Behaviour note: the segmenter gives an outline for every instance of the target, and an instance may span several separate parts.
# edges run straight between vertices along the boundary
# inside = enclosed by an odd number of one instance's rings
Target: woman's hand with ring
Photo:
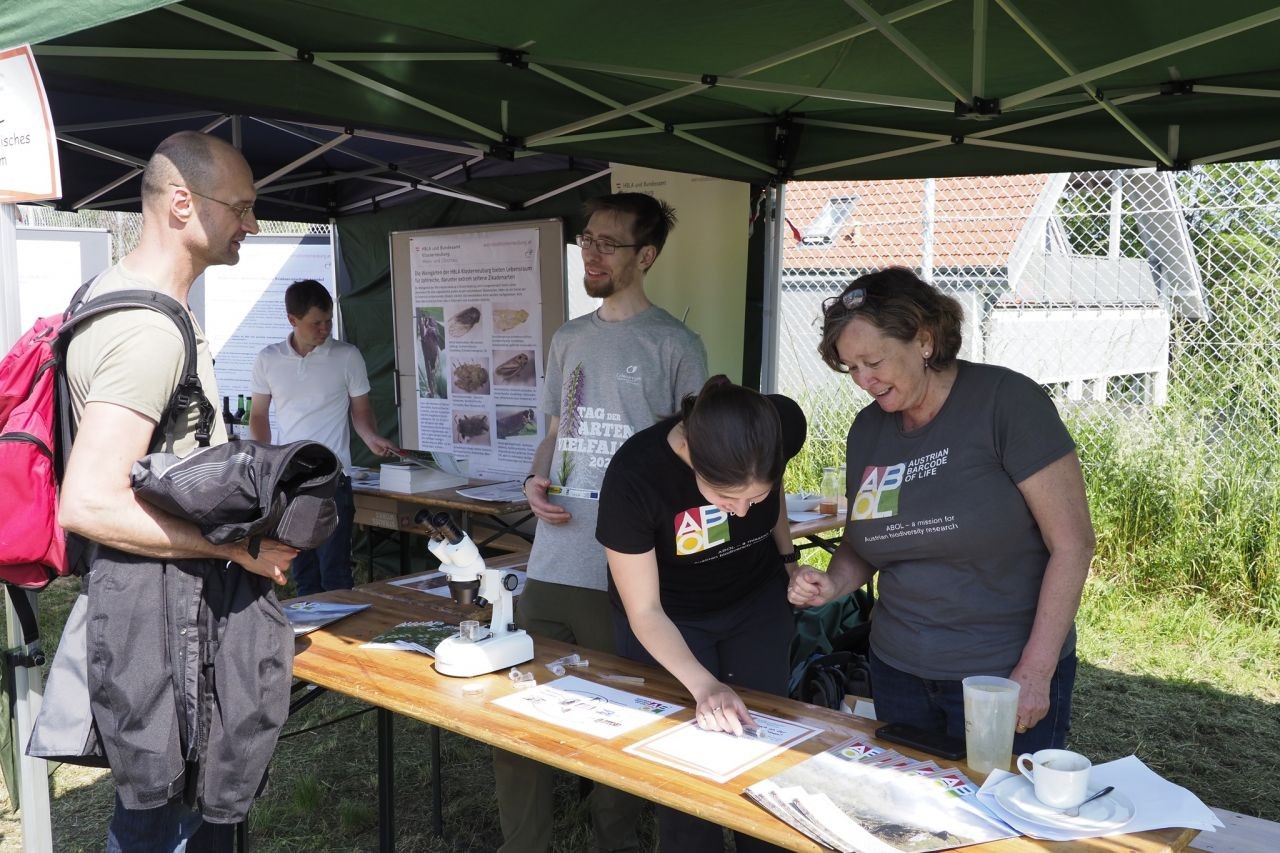
[[[740,736],[744,726],[754,725],[745,705],[732,689],[717,681],[708,683],[706,687],[694,692],[696,703],[696,717],[699,727],[708,731],[726,731]]]

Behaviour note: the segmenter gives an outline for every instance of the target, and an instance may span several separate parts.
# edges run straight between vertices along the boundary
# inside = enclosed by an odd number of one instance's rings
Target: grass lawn
[[[1089,585],[1079,619],[1081,665],[1076,689],[1071,746],[1100,762],[1135,753],[1162,775],[1191,789],[1208,804],[1280,821],[1280,715],[1280,631],[1215,616],[1207,603],[1133,597],[1096,579]],[[365,851],[377,848],[375,716],[354,700],[331,695],[320,698],[289,721],[273,763],[271,789],[251,813],[251,835],[254,851]],[[488,748],[447,732],[443,736],[446,833],[440,840],[430,832],[430,765],[427,726],[399,718],[395,728],[398,849],[429,852],[494,850],[500,841]],[[60,852],[101,850],[111,805],[111,788],[104,771],[62,766],[52,775],[54,846]],[[575,781],[564,776],[557,790],[556,850],[578,850],[589,846],[588,818]],[[55,636],[75,591],[68,582],[42,595],[46,636]],[[7,793],[0,788],[0,851],[21,851],[20,826],[7,807]],[[646,840],[653,839],[652,819],[647,814],[640,828]]]

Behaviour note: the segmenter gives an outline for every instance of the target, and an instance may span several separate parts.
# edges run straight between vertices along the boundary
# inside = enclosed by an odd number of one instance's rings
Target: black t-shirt
[[[601,488],[596,537],[607,548],[630,555],[656,551],[662,606],[669,616],[694,616],[722,609],[747,596],[784,569],[771,533],[780,514],[781,482],[744,516],[731,516],[707,502],[698,489],[692,469],[670,447],[667,436],[679,419],[671,417],[635,434],[614,454]],[[784,459],[791,460],[803,446],[808,426],[799,405],[785,396],[769,395],[781,421]],[[622,606],[610,571],[609,594],[615,604]]]

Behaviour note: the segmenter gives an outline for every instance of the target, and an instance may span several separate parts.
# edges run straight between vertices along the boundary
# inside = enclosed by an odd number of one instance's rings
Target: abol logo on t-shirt
[[[891,466],[867,466],[864,470],[858,491],[855,496],[851,510],[851,519],[862,520],[891,517],[898,513],[900,491],[906,466],[902,462]]]
[[[676,514],[674,521],[675,531],[675,553],[679,556],[695,554],[723,544],[729,541],[729,532],[728,517],[725,511],[713,505],[687,509]]]

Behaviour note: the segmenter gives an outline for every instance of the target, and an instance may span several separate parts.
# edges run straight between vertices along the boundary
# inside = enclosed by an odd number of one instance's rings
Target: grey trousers
[[[494,747],[493,764],[500,821],[504,842],[498,853],[542,853],[549,850],[554,819],[553,808],[554,770],[549,766]],[[610,653],[614,648],[611,608],[606,592],[529,579],[516,609],[516,624],[534,634]],[[643,800],[596,782],[588,799],[597,851],[638,851],[636,827]]]

